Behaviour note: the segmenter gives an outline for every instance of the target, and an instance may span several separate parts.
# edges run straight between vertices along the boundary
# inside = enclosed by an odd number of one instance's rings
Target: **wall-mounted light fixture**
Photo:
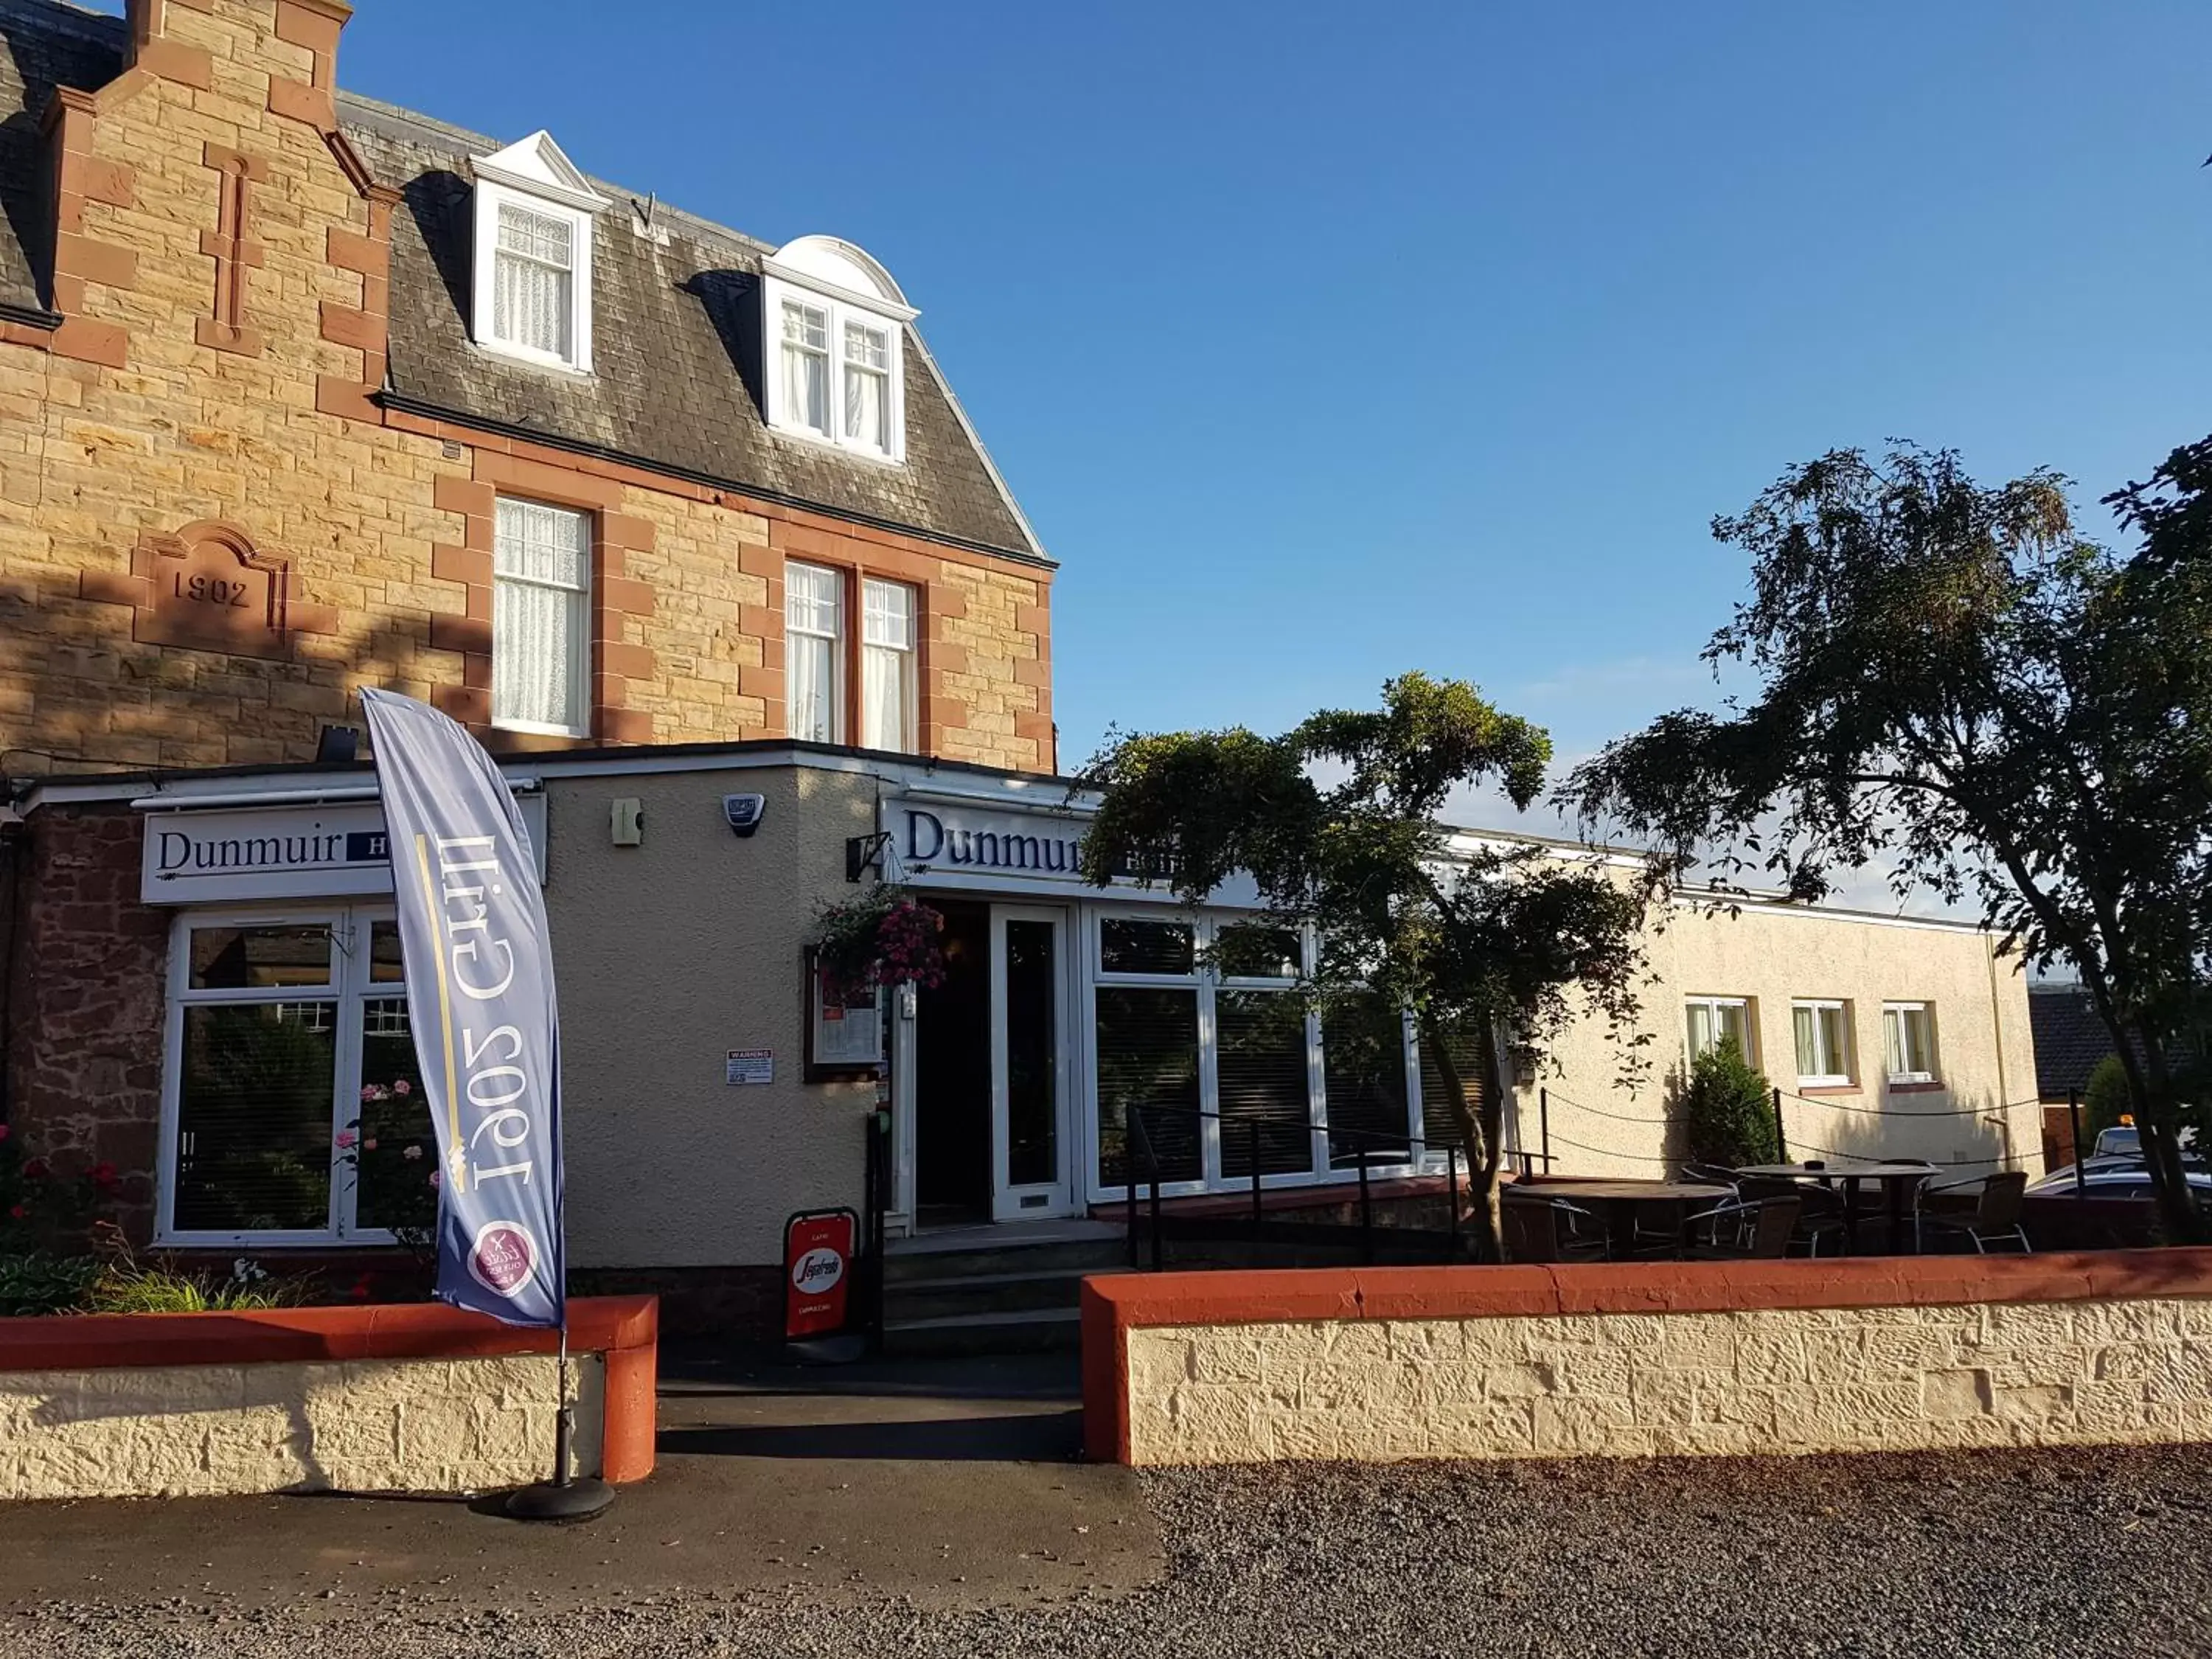
[[[884,854],[893,839],[890,832],[878,831],[872,834],[849,837],[846,842],[846,873],[848,883],[858,883],[865,873],[872,869],[881,877]]]

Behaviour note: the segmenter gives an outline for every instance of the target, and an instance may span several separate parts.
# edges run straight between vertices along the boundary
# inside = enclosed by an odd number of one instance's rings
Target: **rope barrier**
[[[1670,1166],[1676,1161],[1663,1157],[1656,1158],[1591,1146],[1565,1138],[1554,1130],[1550,1138],[1554,1146],[1564,1146],[1596,1156],[1660,1166]],[[1530,1154],[1540,1158],[1541,1152]]]
[[[1778,1091],[1784,1097],[1821,1109],[1855,1115],[1907,1120],[1980,1115],[2013,1110],[2023,1106],[2040,1104],[2039,1100],[2020,1101],[1991,1107],[1966,1107],[1935,1109],[1906,1110],[1850,1105],[1833,1099],[1810,1097],[1784,1088]]]
[[[1807,1106],[1864,1115],[1907,1120],[1990,1115],[2040,1104],[2038,1099],[2026,1099],[1986,1108],[1977,1107],[1934,1111],[1893,1111],[1872,1108],[1844,1106],[1830,1101],[1805,1097],[1793,1091],[1780,1090],[1781,1096]],[[1549,1134],[1551,1143],[1599,1157],[1670,1168],[1677,1160],[1592,1146],[1562,1135],[1554,1124]],[[1554,1091],[1547,1091],[1551,1104],[1562,1104],[1596,1117],[1663,1131],[1669,1127],[1669,1119],[1632,1116],[1592,1107]],[[1936,1169],[1964,1169],[1995,1165],[2005,1167],[2027,1162],[2026,1153],[2008,1152],[1978,1158],[1915,1158]],[[1848,1151],[1814,1144],[1791,1136],[1790,1150],[1849,1160],[1881,1161],[1879,1152]],[[1847,1169],[1834,1172],[1847,1176]]]

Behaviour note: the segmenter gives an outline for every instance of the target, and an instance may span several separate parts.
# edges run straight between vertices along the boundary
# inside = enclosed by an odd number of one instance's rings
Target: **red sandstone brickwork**
[[[139,902],[143,817],[125,804],[46,806],[18,835],[15,890],[21,902],[8,975],[9,1121],[28,1148],[68,1175],[107,1162],[122,1175],[116,1218],[139,1243],[152,1234],[170,915]]]
[[[489,490],[532,494],[595,513],[591,739],[596,743],[696,742],[785,734],[782,570],[787,556],[914,583],[923,593],[918,747],[933,756],[1022,769],[1053,768],[1048,572],[619,462],[405,415],[376,402],[388,350],[390,227],[398,195],[368,173],[333,120],[337,52],[348,9],[332,0],[131,0],[132,66],[105,88],[61,92],[46,117],[52,155],[55,331],[0,324],[0,771],[261,763],[307,759],[325,722],[358,722],[357,688],[376,684],[433,700],[489,732]],[[285,628],[259,628],[251,653],[149,637],[140,549],[220,523],[284,573]],[[501,733],[508,748],[565,743]]]

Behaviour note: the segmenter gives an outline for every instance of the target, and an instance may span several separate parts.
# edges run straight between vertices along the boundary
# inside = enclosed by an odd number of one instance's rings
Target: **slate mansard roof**
[[[612,202],[594,224],[592,374],[585,376],[538,370],[477,349],[467,337],[472,228],[469,160],[502,149],[501,142],[343,92],[337,98],[341,125],[377,179],[403,192],[393,218],[391,255],[392,312],[386,395],[401,405],[519,431],[550,444],[619,456],[706,482],[1036,562],[1046,556],[911,324],[903,366],[907,456],[902,466],[872,462],[769,431],[762,415],[760,269],[772,246],[658,204],[647,229],[645,196],[594,179],[592,186]],[[40,118],[56,86],[95,88],[121,72],[126,42],[123,21],[52,0],[0,0],[0,308],[42,312],[51,228]]]

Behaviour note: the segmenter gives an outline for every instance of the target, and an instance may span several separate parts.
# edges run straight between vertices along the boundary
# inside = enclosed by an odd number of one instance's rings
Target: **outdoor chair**
[[[1820,1256],[1823,1240],[1833,1240],[1840,1251],[1844,1236],[1844,1200],[1839,1191],[1809,1182],[1802,1182],[1773,1177],[1742,1176],[1738,1179],[1738,1194],[1741,1200],[1796,1199],[1800,1205],[1794,1238],[1803,1242],[1808,1256]]]
[[[1735,1189],[1742,1179],[1735,1170],[1719,1165],[1697,1162],[1686,1162],[1681,1166],[1681,1174],[1685,1179],[1703,1183],[1723,1185]]]
[[[1731,1195],[1703,1214],[1710,1215],[1719,1210],[1737,1210],[1735,1219],[1747,1227],[1753,1217],[1751,1208],[1744,1206],[1741,1186],[1741,1178],[1734,1170],[1715,1164],[1686,1161],[1680,1167],[1682,1180],[1727,1187]],[[1663,1233],[1638,1224],[1638,1236],[1639,1243],[1648,1237],[1656,1244],[1678,1245],[1686,1236],[1682,1228],[1700,1219],[1699,1214],[1692,1213],[1674,1218],[1672,1229]]]
[[[1515,1263],[1541,1264],[1602,1259],[1605,1252],[1601,1220],[1594,1213],[1564,1201],[1547,1200],[1515,1200],[1508,1196],[1499,1207],[1507,1261]]]
[[[1916,1242],[1924,1249],[1929,1237],[1964,1237],[1970,1241],[1977,1253],[1986,1253],[1992,1245],[2012,1244],[2022,1254],[2033,1249],[2021,1221],[2027,1177],[2023,1170],[1997,1172],[1982,1179],[1979,1198],[1972,1212],[1964,1215],[1947,1213],[1917,1204],[1915,1216]],[[1934,1196],[1972,1184],[1969,1180],[1923,1188],[1921,1194]]]
[[[1802,1195],[1792,1194],[1722,1205],[1688,1218],[1691,1237],[1687,1260],[1781,1259],[1786,1256],[1803,1207]]]

